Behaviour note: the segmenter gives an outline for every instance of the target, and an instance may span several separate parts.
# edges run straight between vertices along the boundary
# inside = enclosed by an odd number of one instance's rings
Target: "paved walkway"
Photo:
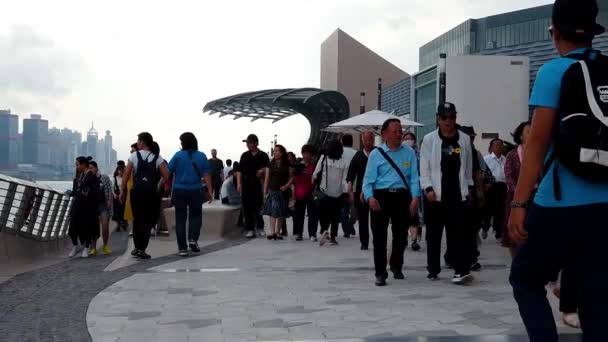
[[[411,336],[467,336],[520,334],[524,332],[507,280],[509,258],[506,251],[488,240],[482,247],[482,263],[486,266],[471,286],[455,286],[450,283],[451,271],[445,270],[440,281],[430,282],[426,278],[424,245],[422,252],[406,251],[406,280],[389,280],[389,286],[381,288],[374,287],[372,251],[359,251],[358,239],[341,239],[338,247],[321,247],[308,241],[300,242],[289,240],[278,242],[256,239],[251,242],[197,257],[193,257],[145,269],[139,268],[131,275],[106,288],[91,301],[86,316],[89,331],[94,341],[250,341],[281,340],[322,340]],[[558,322],[561,332],[573,332]]]

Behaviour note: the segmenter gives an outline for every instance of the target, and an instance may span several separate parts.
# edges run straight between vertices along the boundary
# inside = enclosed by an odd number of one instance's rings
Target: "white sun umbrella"
[[[360,133],[371,130],[377,134],[379,134],[382,126],[385,121],[389,119],[396,119],[401,121],[401,124],[404,129],[411,127],[420,127],[424,125],[400,116],[378,110],[373,110],[368,112],[367,112],[339,122],[333,124],[322,130],[327,132],[343,134],[353,134]]]

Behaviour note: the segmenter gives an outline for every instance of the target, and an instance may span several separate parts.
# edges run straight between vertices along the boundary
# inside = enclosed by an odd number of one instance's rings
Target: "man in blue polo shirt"
[[[608,265],[606,261],[608,240],[608,182],[591,181],[575,174],[556,159],[547,157],[553,155],[555,134],[557,125],[564,125],[562,77],[573,64],[579,62],[577,55],[586,54],[590,59],[599,58],[599,52],[591,50],[593,37],[604,32],[604,28],[596,22],[598,8],[595,0],[556,0],[553,10],[553,24],[550,29],[555,45],[561,57],[546,64],[539,71],[529,104],[535,108],[531,133],[526,149],[509,221],[509,233],[513,241],[522,244],[512,264],[510,280],[519,309],[531,341],[558,342],[558,337],[554,317],[546,296],[545,285],[550,281],[555,281],[560,270],[565,269],[571,272],[585,341],[604,341],[608,324]],[[542,180],[532,204],[527,209],[535,185],[538,181],[538,175],[542,173],[544,164],[550,166]]]
[[[389,119],[383,125],[381,131],[385,144],[372,151],[369,156],[363,182],[363,194],[371,210],[371,222],[373,238],[376,286],[385,286],[388,275],[386,268],[387,264],[387,239],[389,222],[392,222],[392,249],[389,265],[395,279],[404,279],[403,269],[405,244],[407,240],[407,232],[411,219],[418,210],[420,191],[419,179],[416,154],[412,148],[401,145],[402,137],[402,127],[399,119]]]

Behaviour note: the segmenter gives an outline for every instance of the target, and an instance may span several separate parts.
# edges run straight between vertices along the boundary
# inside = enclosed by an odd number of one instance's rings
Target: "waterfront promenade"
[[[67,260],[13,277],[0,284],[0,341],[239,341],[474,341],[473,336],[479,341],[527,341],[507,280],[508,253],[493,241],[487,240],[482,247],[483,272],[476,273],[476,281],[470,286],[455,286],[450,283],[451,270],[444,270],[441,281],[429,282],[426,278],[424,244],[421,252],[406,251],[406,280],[389,279],[389,286],[381,288],[374,287],[372,251],[359,251],[357,239],[341,239],[338,247],[321,247],[309,241],[226,240],[206,241],[201,255],[183,259],[175,257],[175,241],[160,237],[154,238],[149,252],[156,258],[148,262],[135,262],[123,255],[130,241],[125,232],[113,234],[114,256]],[[558,323],[563,334],[577,333]],[[563,341],[579,341],[577,336],[564,335]]]

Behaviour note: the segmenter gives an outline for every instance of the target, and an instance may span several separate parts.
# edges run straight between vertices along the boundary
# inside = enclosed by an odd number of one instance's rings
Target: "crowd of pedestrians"
[[[69,234],[74,245],[69,257],[97,255],[97,239],[102,236],[102,254],[109,254],[109,222],[112,217],[120,230],[132,226],[134,248],[131,254],[138,259],[150,259],[147,248],[152,230],[159,221],[163,191],[171,193],[179,256],[200,252],[198,242],[203,221],[203,203],[218,200],[227,205],[242,205],[241,218],[245,237],[283,240],[287,234],[287,219],[293,219],[293,239],[303,242],[305,222],[309,241],[338,246],[340,224],[345,239],[359,234],[360,250],[369,250],[371,233],[376,286],[386,286],[390,271],[397,280],[404,279],[404,253],[410,239],[412,251],[419,251],[425,235],[428,280],[438,280],[442,269],[442,243],[444,229],[447,240],[443,266],[453,269],[452,283],[462,285],[473,282],[472,272],[481,270],[479,246],[493,228],[494,237],[513,257],[510,282],[531,341],[558,341],[557,332],[545,289],[546,284],[559,282],[555,289],[566,324],[583,328],[585,340],[602,341],[607,305],[608,265],[603,261],[608,232],[601,223],[608,221],[608,103],[602,81],[608,82],[608,58],[592,48],[593,37],[605,31],[596,21],[598,11],[596,1],[556,0],[550,32],[561,57],[544,65],[539,71],[529,104],[534,108],[533,120],[520,123],[511,135],[516,146],[509,151],[500,137],[491,140],[485,157],[475,145],[476,135],[474,127],[458,125],[458,110],[452,102],[440,103],[436,112],[437,129],[418,140],[413,132],[404,132],[399,119],[386,120],[381,129],[382,145],[374,147],[375,131],[361,133],[361,150],[355,150],[353,136],[347,134],[317,149],[309,145],[302,146],[300,158],[277,143],[270,156],[258,148],[259,138],[252,133],[243,141],[247,148],[238,161],[219,159],[214,148],[208,160],[192,132],[180,135],[181,148],[168,163],[160,156],[160,148],[149,133],[140,133],[126,164],[119,162],[112,178],[101,174],[92,158],[77,157],[72,193],[74,199]],[[389,257],[387,248],[389,225],[393,236]],[[270,217],[267,233],[264,226],[264,215]]]

